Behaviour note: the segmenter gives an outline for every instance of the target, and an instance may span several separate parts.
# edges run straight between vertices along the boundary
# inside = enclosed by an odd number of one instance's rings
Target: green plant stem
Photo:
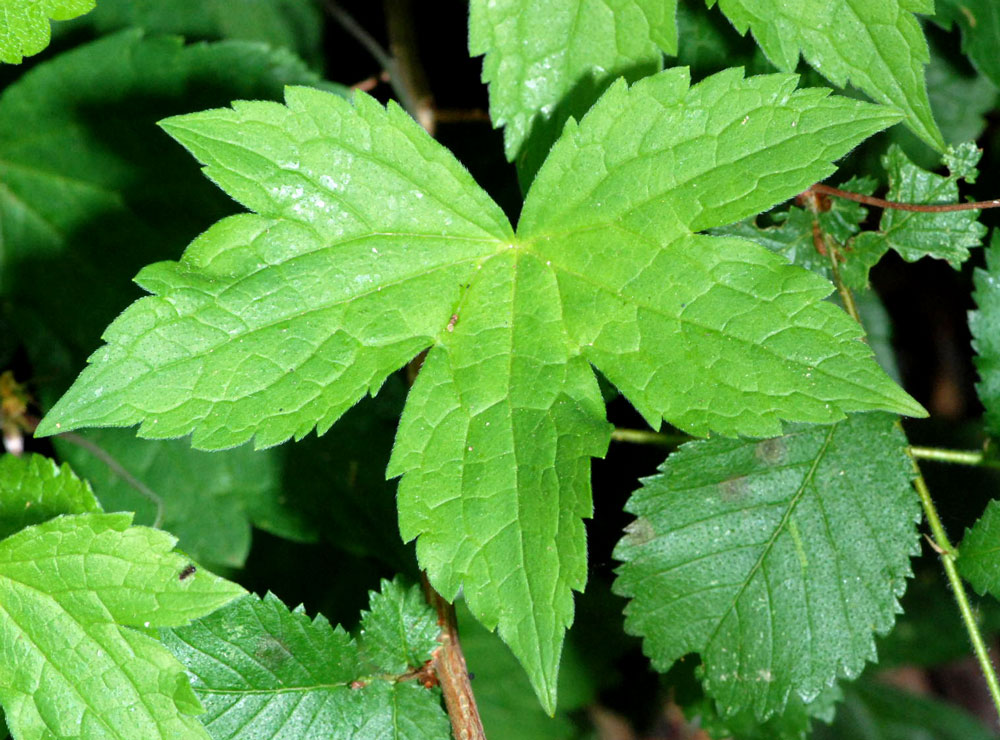
[[[939,554],[966,629],[993,701],[997,715],[1000,720],[1000,682],[973,614],[964,585],[955,564],[958,552],[948,538],[916,460],[914,449],[927,451],[935,448],[918,448],[908,447],[915,474],[914,486],[918,493],[927,523],[931,531],[934,548]],[[836,245],[821,232],[818,221],[814,222],[814,241],[817,247],[824,245],[830,258],[833,278],[848,313],[861,324],[860,318],[850,290],[842,281],[837,262]],[[955,452],[959,451],[938,451],[938,459],[942,459],[941,452]],[[953,463],[957,455],[947,455]]]
[[[654,445],[668,447],[675,447],[693,438],[682,434],[667,434],[650,430],[646,430],[616,427],[612,432],[611,441],[639,444]]]
[[[955,564],[958,552],[948,538],[937,512],[924,479],[915,460],[913,461],[916,474],[914,485],[920,498],[928,524],[931,530],[933,543],[940,556],[942,563],[982,672],[985,679],[999,719],[1000,717],[1000,682],[972,610],[964,585]]]
[[[1000,468],[1000,460],[989,459],[982,451],[970,450],[959,450],[933,447],[911,446],[910,451],[911,456],[917,459],[979,467]]]

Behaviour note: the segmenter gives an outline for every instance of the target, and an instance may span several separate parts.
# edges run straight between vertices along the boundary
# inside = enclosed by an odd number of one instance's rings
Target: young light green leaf
[[[67,465],[57,466],[54,461],[41,455],[32,453],[21,457],[9,454],[0,456],[0,540],[28,526],[38,524],[59,515],[93,512],[101,509],[88,483],[79,479]]]
[[[750,29],[763,50],[779,69],[790,72],[796,68],[800,53],[811,66],[839,88],[850,82],[879,102],[895,105],[906,113],[906,124],[922,139],[936,149],[943,151],[945,144],[934,120],[928,99],[923,69],[929,58],[926,40],[914,13],[934,14],[933,0],[829,0],[819,3],[808,0],[785,0],[776,3],[765,0],[705,0],[710,7],[716,2],[742,34]]]
[[[150,33],[179,35],[189,39],[228,39],[263,42],[274,48],[286,48],[295,52],[315,66],[322,58],[323,14],[319,3],[309,0],[242,0],[235,8],[231,0],[100,0],[95,9],[81,18],[53,26],[53,35],[75,34],[85,29],[99,35],[106,35],[127,28],[141,28]]]
[[[981,517],[972,528],[967,529],[959,548],[960,556],[958,562],[960,574],[969,581],[980,594],[988,593],[996,598],[1000,598],[1000,501],[992,499]]]
[[[974,273],[975,290],[973,296],[978,310],[969,312],[969,326],[972,337],[972,345],[976,355],[974,360],[980,379],[976,386],[977,393],[985,410],[984,419],[986,430],[992,437],[1000,437],[1000,232],[994,231],[990,246],[985,250],[986,270],[977,268]]]
[[[400,675],[372,675],[366,672],[357,643],[340,627],[332,628],[322,615],[310,620],[301,606],[292,612],[276,597],[270,593],[262,599],[250,595],[189,626],[160,631],[164,643],[192,674],[192,689],[208,710],[202,719],[213,740],[239,740],[250,737],[274,740],[339,740],[373,738],[400,740],[444,740],[450,737],[449,721],[440,706],[439,693],[426,689],[414,680],[402,681]],[[402,635],[386,633],[369,639],[390,639],[377,653],[388,655],[411,654],[421,664],[430,658],[430,652],[412,653],[413,643],[406,643]],[[406,597],[408,615],[417,616],[410,596]]]
[[[17,64],[21,62],[23,57],[36,54],[48,46],[51,34],[50,20],[67,20],[86,13],[95,6],[95,0],[16,0],[5,3],[0,14],[0,62]]]
[[[865,413],[828,427],[813,427],[762,442],[715,439],[684,444],[633,496],[626,508],[637,516],[614,554],[622,560],[616,590],[633,599],[626,610],[626,630],[644,636],[645,651],[661,671],[689,652],[702,654],[705,692],[716,699],[723,717],[750,709],[762,720],[782,710],[792,692],[809,702],[838,677],[855,677],[875,654],[873,633],[884,634],[892,626],[909,571],[909,557],[918,551],[919,504],[910,484],[912,469],[904,437],[892,416]]]
[[[569,116],[579,119],[612,81],[622,75],[633,81],[663,68],[663,52],[676,53],[677,41],[675,22],[676,0],[471,0],[469,20],[469,51],[472,56],[484,55],[482,79],[490,85],[490,115],[495,127],[503,126],[507,158],[517,164],[525,190]]]
[[[200,740],[207,735],[193,715],[202,710],[185,678],[182,666],[153,637],[127,627],[176,626],[211,612],[243,592],[241,588],[201,570],[181,579],[191,561],[172,550],[175,539],[162,531],[130,526],[131,516],[124,514],[86,514],[60,517],[22,530],[0,542],[0,649],[7,657],[0,666],[0,697],[9,727],[19,740],[67,737],[131,740]]]
[[[953,23],[957,22],[962,31],[962,47],[975,67],[996,85],[1000,87],[1000,58],[997,54],[997,50],[1000,46],[1000,8],[994,0],[937,0],[937,14],[934,20],[951,29]]]
[[[343,412],[423,349],[431,348],[405,407],[387,474],[402,477],[398,497],[401,533],[417,541],[418,557],[436,590],[452,600],[461,587],[476,618],[502,635],[527,669],[545,706],[552,712],[563,634],[573,615],[572,589],[582,589],[587,574],[582,517],[590,516],[589,457],[603,455],[610,435],[590,361],[608,374],[652,421],[668,420],[696,432],[761,435],[780,432],[782,420],[832,421],[851,410],[883,409],[922,415],[920,407],[877,369],[855,323],[824,300],[831,285],[748,242],[694,236],[692,230],[740,219],[792,196],[832,170],[831,160],[897,118],[892,111],[814,91],[794,91],[794,78],[718,75],[690,89],[684,72],[672,70],[627,87],[616,84],[579,126],[570,125],[527,198],[520,235],[456,160],[393,104],[387,110],[359,92],[352,103],[314,90],[289,88],[286,106],[256,102],[167,120],[163,125],[204,163],[207,175],[254,212],[222,220],[191,244],[181,262],[151,265],[136,280],[150,292],[110,326],[90,366],[39,426],[38,435],[80,426],[141,424],[140,435],[159,438],[192,433],[195,447],[224,448],[253,439],[261,447],[327,429]]]
[[[839,708],[834,723],[829,727],[817,724],[812,740],[918,740],[925,738],[937,740],[995,740],[996,735],[977,717],[948,703],[895,688],[881,681],[866,678],[854,684],[844,686],[845,700]]]
[[[887,208],[883,211],[878,232],[865,232],[855,239],[854,246],[860,250],[894,249],[904,259],[912,262],[927,256],[946,260],[957,269],[969,256],[969,247],[980,246],[987,230],[978,220],[980,211],[976,210],[936,213],[913,212]],[[898,146],[893,145],[882,160],[889,180],[888,200],[921,204],[956,203],[959,197],[957,181],[961,178],[974,181],[976,173],[975,166],[981,154],[972,143],[949,149],[945,159],[958,168],[945,178],[915,166]]]
[[[398,579],[391,581],[383,579],[378,593],[370,592],[370,610],[363,613],[361,621],[360,646],[362,656],[380,672],[402,674],[411,669],[421,667],[435,648],[439,647],[438,638],[440,631],[434,611],[430,609],[419,588],[405,587]]]

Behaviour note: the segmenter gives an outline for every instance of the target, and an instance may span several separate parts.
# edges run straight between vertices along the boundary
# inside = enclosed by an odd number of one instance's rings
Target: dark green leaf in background
[[[993,0],[937,0],[937,14],[934,20],[949,28],[955,21],[962,30],[963,48],[974,65],[1000,88],[1000,56],[997,51],[1000,47],[1000,6]]]
[[[71,366],[45,369],[46,382],[58,393],[98,340],[102,329],[137,293],[130,280],[142,265],[177,254],[192,237],[233,208],[232,203],[202,178],[154,123],[166,115],[219,105],[239,97],[279,97],[285,83],[316,84],[320,81],[293,55],[248,42],[185,45],[177,38],[144,37],[140,31],[128,31],[78,48],[39,65],[4,90],[0,100],[0,208],[0,292],[22,311],[31,310],[70,350]],[[19,337],[29,348],[36,338],[33,331]]]
[[[780,438],[756,442],[716,439],[689,443],[679,448],[630,500],[627,509],[638,516],[614,554],[623,561],[616,590],[632,599],[626,610],[628,631],[645,636],[644,649],[658,669],[663,670],[689,652],[701,653],[706,694],[716,699],[723,717],[751,709],[760,720],[782,710],[792,692],[809,702],[838,677],[855,677],[875,656],[874,633],[883,634],[892,626],[909,572],[909,557],[917,552],[919,505],[911,486],[912,464],[906,452],[906,440],[891,416],[864,413],[832,426],[807,428]]]
[[[74,38],[83,33],[105,35],[128,28],[140,28],[151,34],[176,34],[191,40],[215,40],[228,39],[263,42],[274,48],[286,48],[296,53],[315,67],[321,66],[323,21],[322,3],[315,0],[100,0],[96,8],[82,17],[69,22],[54,24],[53,34],[57,39],[69,35]]]
[[[67,464],[58,465],[50,459],[38,454],[28,454],[22,457],[0,454],[0,540],[27,526],[34,525],[63,514],[75,514],[100,511],[100,507],[88,483],[79,479]]]
[[[96,0],[6,0],[0,8],[0,62],[9,63],[21,63],[22,57],[33,55],[43,50],[49,43],[51,34],[50,20],[67,20],[85,13],[94,7]]]
[[[858,250],[894,250],[904,259],[912,262],[927,256],[946,260],[954,267],[959,267],[969,256],[969,247],[980,246],[987,230],[978,220],[980,211],[976,210],[936,213],[912,212],[888,208],[883,210],[878,231],[864,232],[852,242]],[[945,177],[923,170],[912,163],[898,146],[892,145],[882,161],[890,180],[886,199],[905,203],[926,204],[955,203],[959,201],[958,180],[963,178],[970,182],[975,181],[976,171],[975,166],[981,154],[971,142],[949,150],[944,157],[958,169]]]
[[[381,629],[366,634],[366,655],[390,659],[375,666],[375,674],[365,665],[358,644],[340,627],[332,628],[322,615],[310,620],[301,607],[291,611],[270,593],[262,599],[250,595],[188,626],[160,631],[165,644],[192,674],[192,688],[207,709],[202,719],[213,740],[240,740],[257,737],[272,740],[336,740],[376,738],[395,740],[444,740],[450,737],[450,724],[440,705],[440,692],[426,689],[417,681],[377,671],[395,671],[399,666],[395,656],[405,655],[418,663],[407,667],[418,668],[430,657],[430,642],[422,637],[417,645],[404,635]],[[392,592],[374,600],[368,620],[382,626],[393,620],[420,625],[436,619],[414,586],[411,590],[416,596],[402,595],[401,586],[384,582]],[[389,641],[376,649],[370,641]]]
[[[974,274],[975,290],[973,296],[978,310],[969,312],[969,326],[972,337],[972,345],[976,354],[974,361],[980,378],[975,388],[985,411],[984,422],[987,432],[994,437],[1000,437],[1000,232],[994,231],[990,245],[985,251],[985,269],[977,268]]]
[[[997,735],[969,713],[941,701],[907,692],[864,677],[858,682],[844,685],[845,699],[838,709],[834,722],[828,727],[818,723],[811,740],[995,740]]]

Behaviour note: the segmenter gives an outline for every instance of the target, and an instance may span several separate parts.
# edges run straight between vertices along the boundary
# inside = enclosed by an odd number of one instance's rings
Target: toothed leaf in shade
[[[133,740],[205,740],[208,734],[194,716],[202,711],[181,666],[158,641],[141,630],[129,629],[180,625],[215,610],[244,591],[239,587],[200,569],[185,578],[179,576],[191,567],[189,559],[171,550],[175,540],[165,532],[131,525],[128,514],[83,514],[61,517],[24,529],[0,542],[0,648],[6,659],[0,663],[0,699],[12,734],[20,740],[63,738]]]
[[[341,627],[332,628],[322,615],[310,620],[301,606],[292,612],[276,597],[269,593],[262,599],[251,594],[188,626],[160,631],[164,643],[192,674],[192,688],[207,710],[201,718],[213,740],[241,740],[249,737],[273,740],[364,740],[369,737],[396,740],[445,740],[451,737],[449,722],[440,705],[440,692],[424,688],[418,680],[399,680],[399,675],[372,675],[356,643]],[[400,633],[384,633],[375,639],[386,640],[376,652],[391,655],[409,653],[412,648]],[[416,596],[407,595],[405,613],[420,620],[413,608],[419,595],[418,589],[410,589]],[[411,654],[422,664],[431,657],[428,650]]]
[[[899,117],[893,111],[814,90],[795,91],[792,75],[744,79],[726,72],[692,87],[681,69],[610,89],[582,123],[568,126],[528,196],[518,233],[454,158],[393,104],[387,110],[360,92],[351,103],[319,91],[289,87],[286,105],[252,102],[167,120],[163,126],[201,160],[209,177],[253,212],[222,220],[191,244],[180,263],[156,263],[141,272],[137,281],[154,295],[134,303],[109,329],[90,366],[39,426],[40,435],[85,425],[140,425],[141,436],[168,437],[192,433],[195,447],[224,448],[250,440],[262,447],[327,429],[342,413],[424,349],[429,350],[403,411],[387,474],[402,477],[397,497],[403,539],[417,538],[418,557],[435,589],[451,600],[461,589],[474,616],[504,639],[525,667],[547,711],[554,711],[556,678],[564,633],[573,616],[572,590],[584,588],[587,566],[583,518],[590,515],[589,457],[604,455],[610,435],[592,362],[655,424],[665,419],[695,433],[766,435],[780,432],[783,421],[835,421],[847,411],[881,409],[922,416],[923,410],[876,367],[855,323],[825,300],[831,284],[746,241],[694,235],[694,231],[750,216],[796,194],[833,170],[832,161]]]
[[[960,546],[958,563],[960,572],[965,579],[969,581],[980,594],[988,593],[996,598],[1000,598],[1000,501],[991,500],[984,513],[974,526],[966,530]]]
[[[663,52],[676,53],[677,35],[675,22],[676,0],[471,0],[469,18],[469,51],[472,56],[484,55],[482,79],[489,84],[490,116],[495,127],[504,126],[505,151],[509,160],[516,162],[523,186],[527,187],[568,117],[580,118],[611,82],[622,75],[633,81],[663,68]]]
[[[957,22],[962,31],[962,47],[975,67],[1000,88],[1000,59],[997,54],[997,50],[1000,46],[1000,6],[992,0],[936,0],[938,12],[934,20],[950,28],[953,22]]]
[[[879,102],[894,105],[904,111],[907,125],[922,139],[936,149],[943,150],[945,145],[930,108],[923,69],[930,58],[926,40],[915,13],[934,15],[934,0],[829,0],[819,3],[808,0],[718,0],[719,6],[742,34],[750,29],[764,52],[779,69],[790,72],[796,68],[800,54],[817,71],[838,87],[844,87],[849,82]],[[705,0],[711,7],[717,0]]]
[[[854,678],[875,655],[874,637],[891,629],[910,571],[909,558],[918,552],[919,503],[910,483],[913,466],[906,452],[907,443],[894,418],[883,414],[858,414],[836,425],[806,428],[779,438],[753,442],[717,438],[682,445],[632,497],[626,508],[637,517],[614,553],[622,562],[615,590],[632,599],[626,609],[626,630],[644,638],[644,650],[659,671],[688,653],[700,653],[705,691],[716,701],[723,717],[751,710],[761,721],[782,710],[792,693],[809,703],[839,677]]]
[[[974,361],[980,378],[976,386],[977,393],[985,411],[984,421],[987,432],[994,437],[1000,437],[1000,237],[995,230],[990,244],[985,251],[986,269],[977,268],[974,273],[975,290],[973,296],[978,310],[969,312],[969,326],[972,337],[972,345],[976,354]]]
[[[37,454],[28,454],[22,457],[8,454],[0,456],[0,540],[28,526],[40,523],[60,515],[101,511],[100,507],[88,483],[79,479],[67,464],[57,465],[53,460]]]
[[[19,64],[23,57],[36,54],[48,46],[51,35],[50,20],[69,20],[85,13],[95,7],[95,0],[15,0],[11,2],[5,2],[0,12],[0,62]]]
[[[972,210],[935,213],[915,212],[888,208],[883,210],[878,231],[865,232],[855,239],[855,246],[860,250],[893,249],[905,260],[912,262],[927,256],[948,261],[951,266],[957,268],[969,257],[969,248],[981,245],[987,230],[978,220],[980,211]],[[975,166],[981,154],[972,142],[948,149],[943,161],[956,168],[946,177],[936,175],[913,164],[898,146],[892,145],[882,161],[890,180],[886,199],[903,203],[934,204],[959,202],[958,179],[974,181],[977,173]]]
[[[360,640],[362,655],[381,672],[400,674],[422,666],[430,657],[432,651],[441,645],[437,639],[441,631],[435,613],[429,607],[420,588],[405,587],[399,580],[391,581],[382,579],[379,592],[370,592],[370,609],[362,614]]]

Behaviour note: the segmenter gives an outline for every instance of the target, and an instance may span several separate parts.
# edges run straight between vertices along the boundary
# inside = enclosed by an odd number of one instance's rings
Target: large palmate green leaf
[[[440,705],[440,695],[403,674],[430,659],[430,648],[438,644],[419,625],[436,626],[436,618],[415,588],[404,590],[398,584],[382,581],[382,598],[373,595],[372,610],[364,616],[368,626],[396,623],[397,630],[367,629],[362,649],[341,627],[332,628],[322,615],[310,620],[301,606],[292,612],[272,593],[261,599],[250,595],[190,625],[161,631],[164,643],[190,671],[194,692],[206,707],[203,722],[213,740],[241,740],[245,738],[267,738],[271,740],[365,740],[370,737],[391,740],[445,740],[451,737],[449,722]],[[401,627],[415,627],[421,635],[416,645]],[[396,657],[404,655],[414,662],[399,663]]]
[[[932,115],[922,68],[929,59],[927,43],[914,13],[934,14],[933,0],[785,0],[705,0],[710,7],[716,3],[742,34],[750,29],[763,50],[779,69],[790,72],[796,68],[800,53],[810,65],[838,87],[851,83],[878,101],[895,105],[905,112],[907,125],[927,143],[939,150],[944,149],[944,142]]]
[[[659,475],[646,480],[626,506],[637,518],[615,552],[622,561],[616,588],[632,600],[627,609],[626,629],[644,637],[645,651],[661,671],[689,652],[702,654],[705,691],[716,700],[723,716],[752,709],[761,720],[782,709],[792,692],[809,702],[839,676],[855,677],[875,654],[873,633],[885,633],[892,626],[909,572],[909,557],[918,551],[919,502],[909,482],[913,474],[905,439],[891,416],[865,413],[828,427],[813,427],[762,442],[717,439],[687,443],[666,460]]]
[[[262,42],[274,47],[284,47],[296,52],[311,63],[318,62],[322,55],[323,17],[321,4],[315,0],[100,0],[95,9],[84,16],[69,22],[56,24],[53,29],[54,36],[86,30],[103,35],[129,27],[145,29],[149,33],[180,35],[191,40],[231,39]]]
[[[974,360],[980,379],[976,386],[978,396],[985,410],[984,419],[987,432],[994,437],[1000,437],[1000,232],[994,231],[990,245],[986,250],[986,269],[977,268],[974,274],[975,289],[974,298],[978,309],[969,313],[969,326],[972,337],[972,346],[976,353]]]
[[[51,37],[50,20],[67,20],[86,13],[95,6],[95,0],[7,0],[0,8],[0,62],[11,63],[20,63],[23,57],[36,54],[48,46]]]
[[[184,677],[183,668],[158,641],[139,628],[177,626],[214,610],[242,593],[242,589],[201,569],[183,577],[190,569],[189,559],[171,551],[175,540],[165,532],[130,525],[128,514],[83,514],[61,517],[24,529],[0,542],[0,647],[5,658],[0,665],[0,697],[11,732],[20,740],[48,740],[52,738],[143,740],[201,740],[208,736],[194,715],[203,710]]]
[[[924,411],[876,367],[855,323],[824,299],[831,284],[744,240],[695,236],[694,231],[741,219],[793,195],[832,171],[831,162],[866,136],[898,119],[892,111],[815,90],[795,91],[792,75],[751,78],[724,72],[691,88],[684,71],[674,69],[628,87],[616,83],[580,124],[568,126],[529,193],[518,232],[455,159],[393,104],[387,110],[362,93],[351,102],[312,89],[289,88],[285,106],[256,102],[170,119],[163,126],[205,164],[205,173],[253,213],[223,219],[193,242],[181,262],[152,264],[136,280],[155,295],[139,300],[108,328],[90,366],[38,428],[41,435],[86,425],[141,425],[140,435],[157,438],[192,434],[196,448],[226,448],[252,439],[261,447],[329,428],[348,408],[425,348],[430,350],[407,400],[388,472],[402,477],[398,497],[402,535],[417,540],[418,556],[433,585],[450,600],[462,587],[471,610],[488,628],[496,628],[526,667],[546,707],[552,710],[563,634],[573,615],[572,589],[582,589],[587,571],[583,518],[590,515],[589,458],[605,454],[609,431],[591,362],[614,382],[654,425],[666,420],[692,432],[759,435],[780,433],[782,420],[835,421],[851,410]]]
[[[84,513],[100,511],[100,506],[87,482],[80,480],[66,464],[59,466],[52,460],[37,454],[29,454],[22,457],[8,454],[0,456],[0,540],[27,526],[38,524],[59,515]]]
[[[472,55],[484,55],[482,79],[490,85],[490,115],[495,127],[503,126],[507,158],[517,163],[523,184],[528,185],[568,117],[580,118],[612,80],[624,75],[633,80],[662,69],[664,51],[676,53],[675,0],[471,0],[469,22],[469,50]]]

